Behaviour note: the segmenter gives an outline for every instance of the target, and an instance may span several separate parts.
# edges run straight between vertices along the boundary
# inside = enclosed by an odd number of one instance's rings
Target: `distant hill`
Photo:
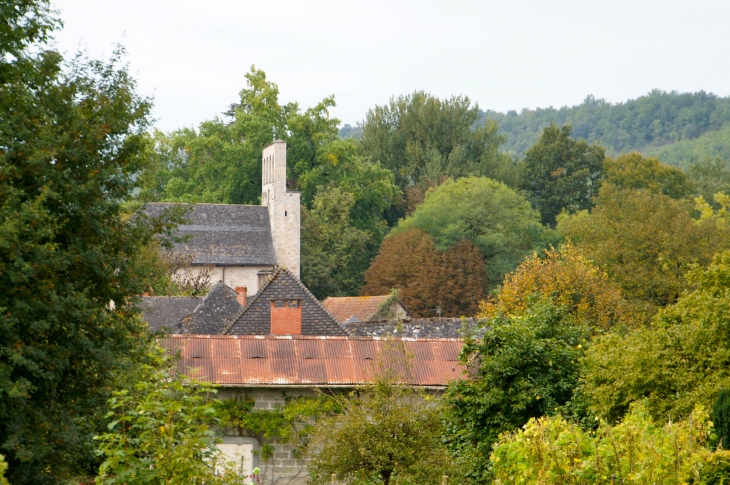
[[[536,141],[543,128],[553,122],[559,125],[572,124],[574,137],[597,142],[606,148],[610,156],[635,150],[656,155],[664,162],[683,167],[704,156],[721,156],[730,161],[730,98],[724,98],[702,91],[695,93],[680,93],[655,90],[646,95],[634,100],[614,104],[589,96],[579,106],[517,111],[502,113],[489,110],[482,112],[480,121],[490,118],[498,121],[500,130],[509,137],[504,148],[508,153],[520,155]]]

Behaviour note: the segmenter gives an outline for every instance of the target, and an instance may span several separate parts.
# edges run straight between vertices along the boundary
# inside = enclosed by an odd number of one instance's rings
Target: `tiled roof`
[[[344,324],[352,336],[359,336],[380,337],[391,336],[407,338],[464,338],[464,331],[474,331],[476,326],[476,320],[472,318],[429,318],[427,319],[416,319],[406,322],[372,322],[348,323]]]
[[[271,334],[271,300],[300,300],[302,304],[302,335],[319,335],[342,336],[348,335],[346,330],[303,284],[300,280],[285,268],[278,268],[269,280],[254,297],[250,298],[233,323],[221,332],[232,335],[266,335]]]
[[[389,295],[381,296],[336,297],[329,297],[322,302],[325,307],[332,313],[339,322],[344,322],[355,316],[360,321],[365,322],[371,319],[377,312],[380,306],[389,299]]]
[[[180,225],[177,230],[179,236],[190,236],[189,241],[175,244],[175,248],[182,253],[194,255],[194,264],[258,265],[263,266],[272,266],[276,264],[269,217],[268,207],[262,206],[227,204],[195,204],[190,213],[186,215],[189,224]],[[146,212],[152,216],[160,215],[165,209],[179,204],[157,203],[147,203]]]
[[[395,372],[397,382],[418,386],[444,386],[453,380],[464,378],[466,368],[457,360],[464,342],[457,339],[382,339],[347,337],[266,336],[198,335],[174,335],[161,339],[160,344],[171,353],[180,353],[181,358],[177,364],[180,371],[202,380],[223,386],[282,386],[293,385],[330,386],[347,386],[369,383],[381,368]]]
[[[149,325],[152,331],[158,331],[166,328],[174,332],[178,330],[181,320],[191,314],[204,298],[200,297],[141,297],[137,305],[142,311],[142,317]]]
[[[242,307],[237,298],[237,293],[222,282],[217,282],[210,290],[191,314],[182,320],[182,327],[179,333],[196,334],[221,334],[224,328],[231,324],[241,311]]]

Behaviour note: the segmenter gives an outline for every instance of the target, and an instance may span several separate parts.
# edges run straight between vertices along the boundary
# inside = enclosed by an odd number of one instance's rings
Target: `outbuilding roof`
[[[378,313],[382,306],[388,304],[390,299],[401,305],[404,311],[412,318],[408,310],[398,299],[394,298],[390,295],[383,295],[379,296],[332,297],[326,298],[322,303],[336,318],[340,322],[354,321],[365,322],[372,320]]]
[[[175,249],[183,253],[193,255],[193,264],[245,265],[264,266],[274,266],[276,262],[271,231],[268,207],[264,206],[229,204],[195,204],[186,216],[189,222],[177,227],[177,235],[190,237],[187,241],[175,244]],[[160,203],[148,203],[145,210],[152,216],[157,216],[167,209],[182,204]]]
[[[193,312],[203,299],[202,297],[151,297],[141,297],[137,305],[142,310],[142,317],[148,324],[151,330],[156,332],[163,329],[167,329],[173,332],[177,332],[182,320]]]
[[[193,377],[222,386],[273,386],[306,385],[317,387],[358,385],[369,383],[383,370],[395,372],[396,381],[407,385],[443,387],[453,380],[465,378],[465,367],[457,360],[464,342],[458,339],[386,339],[349,337],[200,335],[173,335],[160,340],[161,345],[172,353],[180,353],[179,370]]]

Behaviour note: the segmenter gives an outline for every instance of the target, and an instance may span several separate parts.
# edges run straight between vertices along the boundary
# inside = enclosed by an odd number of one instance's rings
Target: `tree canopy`
[[[583,140],[574,140],[571,136],[571,126],[560,128],[552,124],[545,128],[538,141],[527,150],[524,160],[523,176],[520,188],[528,193],[533,205],[541,213],[543,223],[554,226],[558,215],[564,210],[571,213],[592,207],[592,198],[597,192],[602,174],[605,152],[603,148],[597,145],[590,145]]]
[[[623,189],[646,189],[652,192],[660,193],[675,199],[682,199],[692,194],[694,189],[687,173],[677,168],[662,164],[656,157],[644,157],[638,152],[618,156],[616,159],[607,158],[604,164],[605,182]]]
[[[466,177],[456,180],[448,180],[427,193],[424,201],[412,215],[402,220],[392,232],[394,236],[412,228],[417,228],[432,236],[439,250],[446,250],[465,240],[469,241],[481,251],[488,279],[488,289],[492,289],[501,282],[505,274],[515,269],[525,256],[555,240],[555,234],[540,224],[539,214],[524,197],[502,183],[483,177]]]
[[[446,250],[438,250],[432,237],[418,229],[410,229],[402,233],[384,240],[377,255],[365,274],[365,285],[360,292],[365,295],[380,295],[390,293],[392,289],[398,289],[400,298],[413,314],[420,317],[445,316],[457,317],[474,315],[477,310],[477,302],[486,295],[486,272],[480,252],[470,241],[463,241]]]

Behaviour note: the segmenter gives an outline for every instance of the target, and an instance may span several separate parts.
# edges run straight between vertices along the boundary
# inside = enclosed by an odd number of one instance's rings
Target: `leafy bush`
[[[8,483],[4,476],[5,472],[7,469],[7,465],[4,459],[3,455],[0,455],[0,485],[8,485]]]
[[[710,455],[702,462],[700,470],[693,472],[686,483],[689,485],[726,485],[730,484],[730,451],[718,450]]]
[[[613,475],[619,484],[653,484],[678,485],[686,482],[687,477],[696,476],[703,467],[703,459],[711,453],[705,446],[709,441],[711,426],[707,414],[702,408],[697,408],[688,420],[677,423],[668,422],[665,426],[656,425],[643,404],[638,404],[622,422],[612,427],[603,420],[595,433],[585,432],[577,425],[570,423],[560,416],[533,419],[520,431],[502,436],[491,457],[494,467],[495,484],[550,485],[609,483]]]

